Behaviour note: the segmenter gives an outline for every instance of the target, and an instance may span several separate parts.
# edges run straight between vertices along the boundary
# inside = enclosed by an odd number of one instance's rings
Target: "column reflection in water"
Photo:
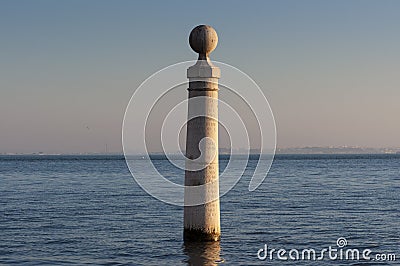
[[[219,241],[215,242],[185,242],[183,245],[183,249],[184,253],[188,256],[184,261],[188,265],[196,266],[209,265],[216,265],[225,261],[220,256],[220,242]]]

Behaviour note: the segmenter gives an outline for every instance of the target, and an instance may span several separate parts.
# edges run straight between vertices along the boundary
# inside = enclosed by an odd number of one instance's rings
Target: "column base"
[[[212,232],[212,233],[204,231],[205,230],[199,229],[186,229],[185,227],[184,232],[184,241],[201,242],[213,242],[220,241],[220,233],[218,233]]]

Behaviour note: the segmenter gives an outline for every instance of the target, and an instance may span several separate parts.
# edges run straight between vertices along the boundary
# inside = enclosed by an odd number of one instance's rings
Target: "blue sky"
[[[121,127],[124,111],[135,88],[151,74],[171,64],[196,58],[187,41],[191,29],[198,24],[210,24],[217,30],[219,37],[218,47],[212,54],[212,59],[230,64],[249,74],[260,86],[269,100],[276,119],[279,147],[304,146],[331,146],[351,145],[377,147],[400,146],[400,126],[398,122],[400,91],[398,74],[400,67],[400,1],[198,1],[189,3],[184,1],[0,1],[0,152],[102,152],[106,143],[110,151],[121,151]]]

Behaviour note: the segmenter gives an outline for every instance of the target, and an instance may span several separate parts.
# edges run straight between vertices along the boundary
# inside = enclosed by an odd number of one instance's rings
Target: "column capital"
[[[220,77],[220,68],[215,66],[208,60],[198,60],[196,64],[192,66],[187,69],[187,78],[215,78],[219,79]]]

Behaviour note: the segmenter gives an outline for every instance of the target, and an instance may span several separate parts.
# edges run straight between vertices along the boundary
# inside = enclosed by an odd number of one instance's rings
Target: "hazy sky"
[[[219,37],[218,47],[212,54],[212,59],[230,64],[249,74],[261,87],[268,99],[275,115],[279,147],[306,146],[333,146],[350,145],[376,147],[400,146],[400,77],[400,1],[195,1],[191,3],[179,1],[27,1],[10,0],[0,2],[0,152],[103,152],[107,143],[109,152],[121,151],[121,127],[125,109],[133,92],[149,75],[171,64],[197,58],[188,45],[188,35],[193,27],[199,24],[210,24],[217,30]]]

